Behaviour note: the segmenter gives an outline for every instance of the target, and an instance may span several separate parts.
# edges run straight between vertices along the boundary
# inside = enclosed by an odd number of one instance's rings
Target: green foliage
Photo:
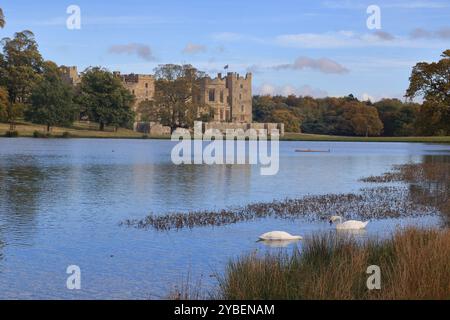
[[[4,14],[2,9],[0,7],[0,28],[4,28],[4,27],[6,23]]]
[[[157,116],[154,117],[163,124],[172,128],[172,130],[178,127],[192,127],[194,120],[198,119],[202,110],[205,114],[209,114],[207,107],[198,103],[193,103],[193,98],[198,94],[199,88],[198,79],[204,76],[203,72],[199,71],[190,65],[181,65],[167,64],[161,65],[155,69],[155,75],[156,79],[155,86],[155,96],[152,113]]]
[[[253,100],[253,112],[254,120],[258,122],[284,122],[286,131],[291,132],[299,132],[300,130],[305,133],[343,135],[350,136],[357,135],[361,136],[365,135],[376,136],[380,135],[382,131],[383,125],[379,118],[377,109],[362,102],[360,102],[351,95],[343,98],[332,98],[316,99],[309,97],[297,97],[293,95],[287,97],[277,96],[272,97],[268,96],[255,96]]]
[[[7,119],[7,111],[9,103],[8,91],[7,90],[5,87],[0,87],[0,121],[3,121]]]
[[[50,133],[45,133],[35,130],[33,133],[33,137],[36,138],[47,138],[51,137]]]
[[[104,127],[108,125],[119,127],[132,127],[134,116],[134,112],[131,107],[134,101],[134,97],[122,84],[121,80],[110,72],[105,69],[96,67],[85,70],[79,89],[79,95],[78,100],[80,105],[84,107],[86,113],[91,121],[99,122],[100,126],[100,130],[104,130]]]
[[[446,135],[450,134],[450,50],[446,50],[442,55],[441,61],[431,63],[421,62],[416,64],[412,71],[410,79],[410,85],[405,96],[411,99],[415,97],[423,97],[425,100],[421,108],[419,116],[418,127],[421,133],[432,135]]]
[[[38,81],[42,72],[42,65],[43,61],[38,49],[38,46],[34,38],[34,34],[30,31],[23,31],[15,33],[14,38],[6,38],[2,39],[1,43],[3,47],[3,52],[0,56],[0,86],[6,87],[8,91],[9,105],[7,109],[7,119],[12,125],[17,117],[20,116],[25,106],[28,102],[32,89]]]
[[[67,126],[71,125],[77,116],[78,109],[73,101],[73,91],[71,87],[63,81],[62,76],[57,65],[52,62],[45,62],[43,76],[37,85],[33,88],[30,99],[32,105],[25,111],[25,119],[34,123],[47,125],[47,132],[53,126]]]
[[[416,134],[415,124],[418,120],[420,105],[413,103],[403,103],[397,99],[384,99],[374,104],[378,111],[380,118],[384,125],[384,135],[389,136],[410,136]]]

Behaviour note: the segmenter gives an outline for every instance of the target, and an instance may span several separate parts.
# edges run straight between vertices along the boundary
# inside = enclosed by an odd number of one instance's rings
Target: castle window
[[[215,100],[215,89],[210,89],[209,92],[209,100],[210,102],[214,102]]]
[[[244,112],[245,108],[244,110],[244,105],[241,105],[241,112]]]
[[[222,91],[220,91],[220,102],[223,103],[224,101],[224,92]]]
[[[148,88],[148,83],[145,83],[145,88]]]
[[[240,88],[243,89],[243,84],[242,85],[241,83]]]
[[[134,96],[135,94],[135,90],[133,88],[132,93]]]

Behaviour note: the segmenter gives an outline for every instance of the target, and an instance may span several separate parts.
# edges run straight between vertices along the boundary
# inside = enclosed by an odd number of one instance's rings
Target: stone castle
[[[220,73],[214,78],[207,76],[199,80],[199,93],[193,97],[193,102],[209,106],[212,110],[212,118],[211,122],[207,124],[207,128],[216,128],[221,130],[241,128],[245,129],[253,127],[260,129],[265,129],[273,128],[274,124],[256,124],[252,125],[252,74],[248,73],[244,76],[229,71],[225,77]],[[147,74],[122,74],[119,72],[114,72],[115,75],[120,77],[124,86],[135,96],[134,111],[137,111],[137,106],[143,101],[154,99],[155,91],[155,79],[153,75]],[[69,67],[63,66],[61,68],[65,80],[72,85],[78,84],[81,79],[76,66]],[[151,126],[159,128],[163,127],[155,123],[145,124],[140,122],[140,115],[136,112],[136,117],[135,130],[151,133]],[[284,126],[275,124],[283,134],[284,132]],[[165,135],[168,129],[164,127],[162,131]]]

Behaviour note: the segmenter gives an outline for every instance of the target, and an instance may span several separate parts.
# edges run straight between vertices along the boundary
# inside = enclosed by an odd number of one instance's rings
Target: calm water
[[[356,181],[361,177],[382,174],[395,164],[423,161],[427,157],[450,157],[450,145],[383,143],[282,142],[280,146],[280,172],[275,176],[261,176],[258,166],[239,165],[208,166],[204,165],[176,166],[171,163],[170,154],[173,143],[169,141],[137,140],[82,140],[0,139],[0,243],[0,298],[63,298],[128,298],[135,299],[164,297],[172,287],[184,281],[189,273],[193,279],[202,278],[206,287],[212,283],[211,273],[222,271],[225,263],[231,258],[256,250],[279,250],[254,241],[260,233],[279,229],[306,236],[318,232],[328,232],[330,226],[326,223],[307,223],[301,220],[293,221],[267,219],[222,227],[165,232],[118,227],[118,222],[130,218],[142,218],[152,212],[157,214],[175,210],[221,208],[253,202],[316,194],[356,192],[364,185]],[[440,223],[438,216],[428,218],[372,221],[365,236],[385,236],[397,226],[410,224],[433,225]],[[74,292],[66,289],[66,267],[73,264],[80,266],[82,273],[82,290]],[[293,151],[297,148],[331,149],[331,153],[298,154]]]

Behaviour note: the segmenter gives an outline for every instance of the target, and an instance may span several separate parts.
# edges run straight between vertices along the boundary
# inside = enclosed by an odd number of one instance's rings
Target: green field
[[[101,138],[124,139],[139,139],[144,138],[144,134],[127,129],[120,128],[116,131],[111,127],[106,127],[104,131],[100,131],[97,124],[76,122],[72,126],[67,128],[63,127],[52,127],[50,134],[50,137],[58,138],[63,136],[64,132],[71,138]],[[43,135],[47,134],[46,126],[33,124],[25,122],[18,122],[15,129],[18,133],[19,137],[33,137],[35,130]],[[0,123],[0,136],[4,136],[10,127],[8,123]],[[162,137],[150,137],[155,139]]]
[[[90,123],[75,122],[71,127],[53,127],[49,135],[54,138],[63,137],[64,132],[71,138],[101,138],[124,139],[140,139],[144,138],[163,139],[170,138],[166,136],[144,136],[144,134],[127,129],[120,128],[116,131],[111,127],[106,127],[104,131],[98,130],[98,124]],[[413,137],[359,137],[339,136],[293,133],[287,133],[280,139],[284,141],[337,141],[350,142],[354,141],[359,142],[411,142],[434,143],[450,143],[450,136]],[[17,122],[16,129],[20,137],[33,137],[35,131],[45,135],[47,133],[45,125],[37,125],[21,121]],[[9,123],[0,123],[0,137],[4,136],[9,129]]]
[[[410,142],[433,143],[450,143],[450,136],[438,136],[416,137],[415,136],[409,137],[355,137],[343,136],[321,135],[310,134],[290,133],[286,133],[282,140],[287,141],[327,141],[358,142]]]

